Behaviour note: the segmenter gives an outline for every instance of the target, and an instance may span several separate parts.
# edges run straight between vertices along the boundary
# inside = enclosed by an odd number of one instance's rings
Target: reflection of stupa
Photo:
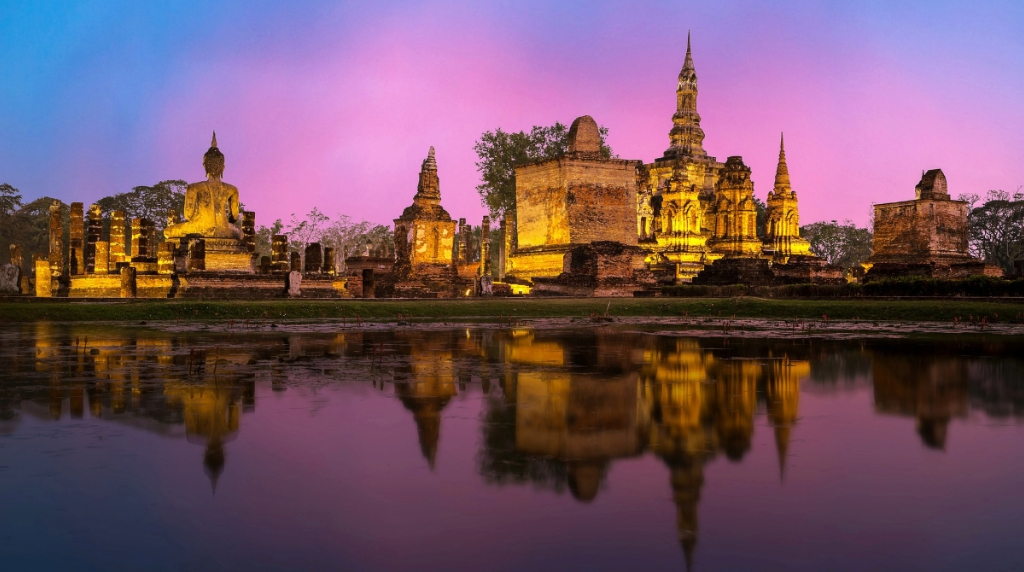
[[[810,375],[810,364],[806,361],[796,361],[786,358],[771,361],[765,393],[768,417],[773,427],[779,462],[780,479],[784,477],[786,460],[788,452],[792,427],[796,424],[799,401],[799,380]]]
[[[204,471],[211,480],[211,487],[215,491],[218,478],[223,470],[225,459],[223,443],[234,438],[239,428],[240,404],[238,399],[239,391],[233,387],[199,386],[169,383],[164,392],[170,405],[180,404],[183,412],[187,441],[194,443],[202,443],[206,445],[204,456]]]
[[[930,356],[911,357],[904,354],[893,355],[877,352],[873,357],[873,378],[876,409],[881,412],[915,416],[916,420],[916,429],[922,441],[927,447],[941,450],[945,448],[948,424],[953,417],[966,416],[968,405],[967,393],[968,381],[967,362],[961,359]]]
[[[454,382],[443,383],[435,379],[428,381],[396,384],[394,389],[405,407],[412,412],[417,427],[420,447],[423,455],[432,471],[434,469],[440,434],[441,412],[456,393]]]

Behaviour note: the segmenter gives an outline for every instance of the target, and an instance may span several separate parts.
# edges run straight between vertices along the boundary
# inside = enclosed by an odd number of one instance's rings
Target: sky
[[[774,179],[780,133],[785,133],[787,160],[803,223],[833,219],[867,223],[871,203],[911,199],[923,169],[942,168],[953,195],[1019,188],[1024,177],[1024,1],[731,1],[607,2],[595,1],[285,2],[261,0],[182,2],[0,0],[0,181],[16,186],[28,200],[46,195],[87,204],[101,197],[167,179],[203,180],[202,158],[214,129],[226,161],[225,180],[239,187],[242,201],[262,225],[316,208],[325,214],[388,223],[413,201],[420,165],[431,145],[436,149],[443,205],[453,216],[478,221],[485,212],[475,187],[480,183],[473,146],[483,131],[517,131],[589,114],[609,129],[609,143],[620,158],[652,161],[667,149],[677,79],[691,30],[706,151],[720,160],[739,154],[752,170],[756,196],[765,199]]]

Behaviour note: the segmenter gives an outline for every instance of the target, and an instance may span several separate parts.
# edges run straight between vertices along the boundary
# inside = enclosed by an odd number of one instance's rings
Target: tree
[[[754,195],[753,200],[756,212],[756,236],[763,238],[767,235],[767,222],[768,218],[767,207],[765,203],[755,196]]]
[[[291,217],[288,234],[292,247],[304,255],[304,250],[307,245],[316,242],[321,242],[321,235],[324,228],[330,220],[329,217],[320,212],[315,206],[310,212],[305,215],[305,219],[301,219],[293,213]]]
[[[483,205],[487,207],[492,217],[496,219],[515,210],[515,168],[531,162],[553,158],[567,152],[569,129],[566,125],[557,122],[550,127],[535,126],[528,132],[505,132],[501,128],[483,133],[473,147],[480,160],[476,165],[483,182],[476,187]],[[613,156],[611,148],[606,143],[608,131],[607,127],[599,127],[602,156],[609,158]]]
[[[861,263],[871,255],[872,237],[871,231],[865,228],[858,228],[851,220],[846,220],[842,223],[833,220],[828,222],[817,222],[800,227],[801,236],[811,242],[811,249],[813,253],[823,258],[829,263],[845,268],[851,268]]]
[[[272,242],[272,237],[281,233],[283,226],[281,219],[276,219],[270,227],[259,225],[255,230],[255,234],[254,238],[257,252],[262,256],[271,256]]]
[[[1019,189],[1013,194],[1003,191],[990,190],[987,194],[985,202],[976,206],[980,199],[978,195],[961,195],[959,200],[967,200],[969,209],[968,220],[968,243],[971,254],[984,260],[988,263],[998,265],[1006,272],[1014,273],[1014,261],[1024,257],[1024,193]]]
[[[9,184],[5,183],[0,184],[0,224],[5,224],[9,223],[10,219],[14,214],[22,205],[22,196],[18,190]]]
[[[163,180],[152,186],[136,186],[129,192],[117,194],[105,197],[95,202],[107,213],[114,211],[124,211],[129,225],[132,218],[145,218],[153,221],[154,225],[161,234],[168,221],[168,213],[173,210],[179,217],[183,215],[184,201],[187,184],[185,180]]]

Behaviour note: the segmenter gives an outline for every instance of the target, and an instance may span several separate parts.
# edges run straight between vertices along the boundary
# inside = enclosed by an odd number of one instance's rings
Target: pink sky
[[[202,179],[201,159],[214,128],[227,159],[226,180],[236,185],[260,225],[317,207],[325,213],[388,223],[412,201],[420,164],[430,146],[436,147],[443,204],[454,217],[481,218],[473,142],[487,129],[519,130],[589,114],[610,130],[610,144],[622,158],[652,161],[667,148],[677,74],[682,64],[687,30],[692,28],[706,150],[720,160],[739,154],[752,167],[756,195],[764,199],[773,181],[780,132],[785,132],[790,173],[801,203],[802,222],[849,218],[865,224],[871,203],[911,198],[922,169],[943,168],[953,195],[1015,189],[1024,182],[1024,117],[1019,98],[1024,89],[1024,48],[1013,28],[1024,20],[1021,8],[1010,4],[966,11],[956,2],[891,7],[882,2],[847,8],[809,1],[783,9],[769,3],[728,2],[714,7],[690,3],[489,5],[459,2],[389,4],[370,8],[327,5],[303,11],[262,7],[190,24],[194,15],[136,15],[127,47],[63,46],[56,64],[23,70],[24,91],[0,92],[13,105],[0,118],[10,142],[0,145],[0,176],[32,198],[45,194],[85,202],[167,178]],[[78,31],[90,37],[117,22],[106,12]],[[143,36],[147,26],[159,31],[154,40]]]

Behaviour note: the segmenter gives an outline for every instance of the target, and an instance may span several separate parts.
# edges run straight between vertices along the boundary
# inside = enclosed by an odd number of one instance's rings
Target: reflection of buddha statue
[[[236,187],[221,181],[224,169],[224,156],[217,147],[215,132],[210,147],[204,156],[203,162],[208,180],[188,185],[184,206],[184,221],[167,226],[164,232],[166,238],[184,238],[188,237],[234,239],[240,239],[243,233],[235,223],[239,217],[239,193]]]

